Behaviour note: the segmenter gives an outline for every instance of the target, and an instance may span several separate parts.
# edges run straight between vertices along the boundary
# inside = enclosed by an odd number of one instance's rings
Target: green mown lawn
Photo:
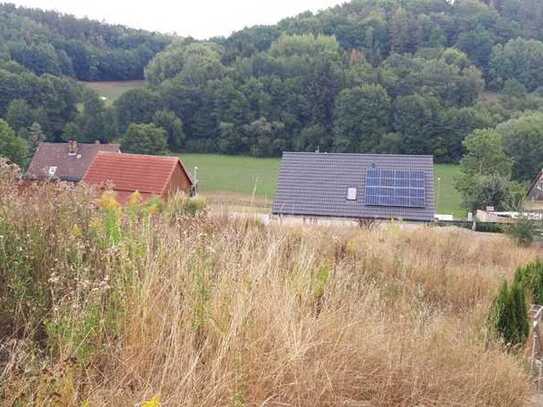
[[[198,168],[198,179],[200,180],[201,192],[231,192],[246,195],[253,195],[269,199],[273,198],[275,192],[277,175],[279,170],[280,160],[275,158],[257,158],[241,156],[231,156],[208,154],[184,154],[181,156],[185,165],[193,172],[196,165]]]
[[[186,166],[193,172],[196,165],[198,169],[198,176],[202,193],[218,193],[222,192],[238,194],[248,196],[254,195],[261,198],[273,199],[276,187],[276,181],[280,163],[280,159],[274,158],[257,158],[241,156],[231,156],[208,154],[183,154],[182,159]],[[452,214],[457,218],[465,216],[465,212],[460,206],[460,196],[454,187],[454,180],[460,168],[456,165],[435,165],[436,197],[438,208],[438,213],[447,214]]]
[[[461,218],[465,218],[467,213],[461,206],[461,194],[455,189],[454,184],[455,178],[459,175],[460,169],[459,165],[445,164],[436,164],[435,169],[436,205],[437,203],[438,213],[443,214],[453,214],[456,219]]]

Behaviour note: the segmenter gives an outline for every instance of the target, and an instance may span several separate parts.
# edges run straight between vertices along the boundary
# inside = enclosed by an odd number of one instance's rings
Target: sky
[[[198,39],[204,39],[216,36],[226,36],[245,27],[260,24],[273,24],[286,17],[293,16],[308,10],[317,11],[345,2],[345,0],[180,0],[176,1],[158,0],[120,0],[5,0],[19,5],[57,11],[74,15],[78,17],[86,17],[115,24],[123,24],[131,27],[166,33],[176,33],[182,36],[191,36]]]

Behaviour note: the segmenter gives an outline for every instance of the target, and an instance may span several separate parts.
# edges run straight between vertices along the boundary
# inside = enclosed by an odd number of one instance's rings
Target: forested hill
[[[38,138],[29,128],[37,123],[49,140],[75,138],[84,141],[121,139],[126,149],[158,154],[166,150],[278,156],[283,150],[433,154],[438,162],[458,162],[464,154],[464,139],[478,129],[516,129],[510,122],[532,112],[534,120],[519,121],[528,133],[543,123],[543,4],[540,0],[355,0],[315,14],[310,12],[282,20],[277,25],[248,27],[227,37],[203,41],[159,35],[36,10],[22,9],[7,5],[0,7],[3,58],[0,62],[0,116],[32,147]],[[58,76],[62,73],[82,79],[125,79],[141,77],[143,68],[147,87],[126,92],[110,107],[93,94]],[[519,159],[531,166],[521,172],[529,178],[543,161],[543,129],[540,144],[521,137],[507,139],[508,156],[522,150],[533,155]]]
[[[121,132],[132,121],[151,122],[153,110],[166,108],[182,120],[186,138],[184,144],[189,150],[276,156],[286,149],[361,152],[391,152],[433,154],[440,161],[458,161],[463,153],[462,140],[475,129],[493,127],[527,110],[538,110],[542,104],[540,87],[543,82],[543,5],[539,0],[500,0],[484,2],[476,0],[355,0],[349,3],[315,14],[309,13],[286,19],[273,26],[250,27],[225,38],[218,38],[205,42],[187,40],[175,41],[152,60],[145,71],[150,87],[124,96],[117,105]]]
[[[447,0],[354,0],[343,5],[328,9],[317,14],[308,12],[292,18],[285,19],[275,26],[247,28],[234,34],[227,39],[218,41],[225,46],[225,60],[229,62],[238,56],[247,57],[269,48],[271,44],[281,33],[298,34],[321,34],[334,36],[343,50],[357,49],[362,51],[366,59],[373,64],[379,64],[392,53],[415,53],[422,48],[438,48],[455,47],[467,53],[473,63],[477,64],[485,73],[489,73],[489,65],[493,46],[497,44],[505,44],[508,40],[518,38],[543,40],[543,2],[538,0]]]
[[[87,19],[78,19],[73,16],[50,11],[17,7],[11,4],[0,4],[0,59],[12,59],[36,74],[66,75],[83,80],[120,80],[143,79],[143,70],[151,58],[170,42],[165,35],[132,29],[118,25],[110,25]]]

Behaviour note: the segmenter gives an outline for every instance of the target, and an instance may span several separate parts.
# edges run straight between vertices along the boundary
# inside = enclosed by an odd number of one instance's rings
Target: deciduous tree
[[[343,90],[337,98],[335,113],[335,149],[342,152],[375,152],[380,144],[382,136],[388,132],[391,115],[391,101],[384,88],[379,85],[364,85],[356,88]]]
[[[129,125],[127,132],[121,137],[121,150],[126,153],[132,153],[156,155],[164,154],[167,148],[166,135],[166,131],[163,129],[152,124],[136,124],[133,123]]]
[[[27,158],[27,146],[24,140],[17,136],[14,131],[5,120],[0,119],[0,156],[7,158],[20,166],[24,165]]]

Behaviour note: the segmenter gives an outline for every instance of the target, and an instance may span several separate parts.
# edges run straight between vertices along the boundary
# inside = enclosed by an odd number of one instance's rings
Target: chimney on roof
[[[78,145],[77,141],[73,140],[69,140],[68,143],[68,155],[72,156],[77,155],[78,149]]]

